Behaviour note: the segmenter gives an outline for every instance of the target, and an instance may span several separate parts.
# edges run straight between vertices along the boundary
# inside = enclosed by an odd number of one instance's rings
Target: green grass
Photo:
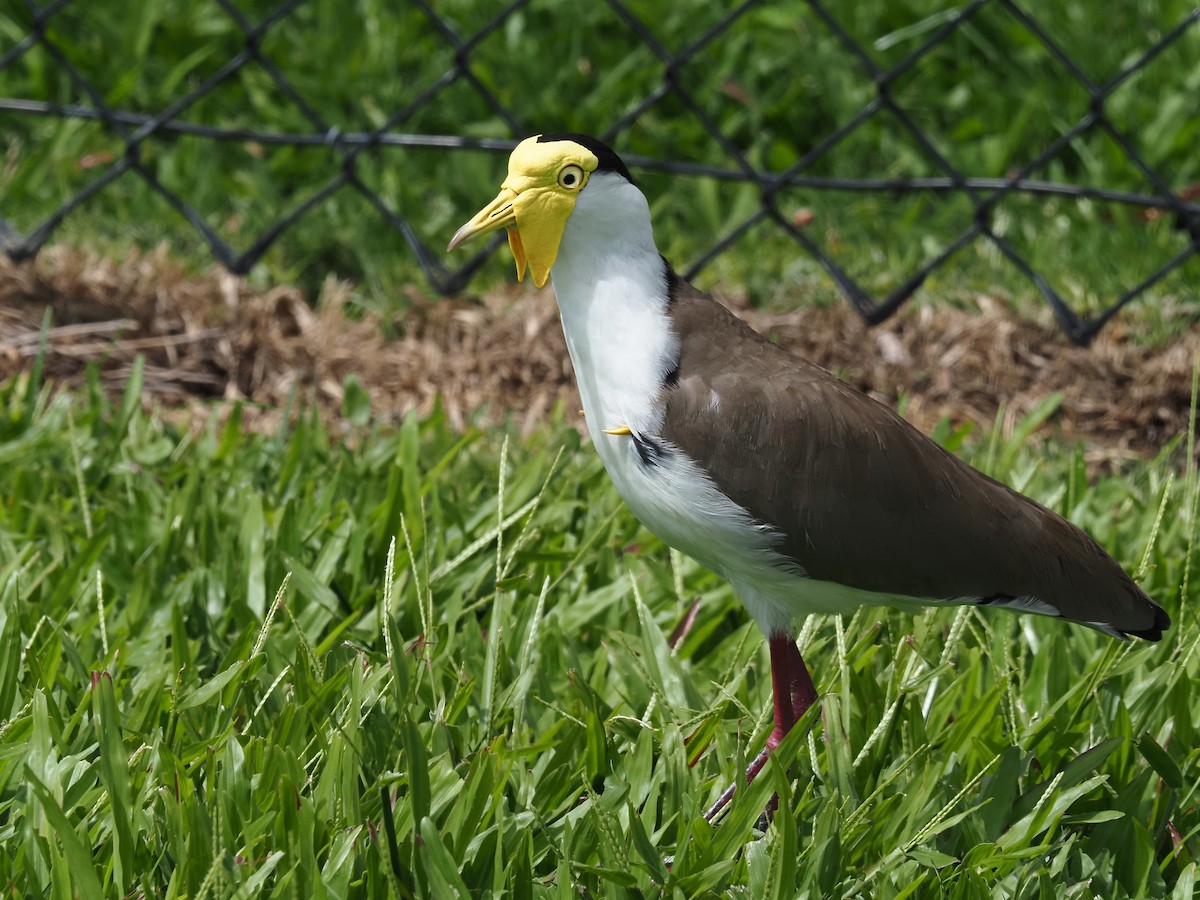
[[[439,415],[390,428],[369,423],[351,391],[344,429],[333,433],[299,407],[279,434],[247,434],[237,407],[196,434],[142,408],[137,372],[120,402],[106,401],[96,380],[75,395],[54,392],[33,374],[0,387],[0,890],[57,897],[719,896],[1192,897],[1200,842],[1200,727],[1196,475],[1159,459],[1089,483],[1080,448],[989,434],[965,449],[979,465],[1062,511],[1093,532],[1173,614],[1175,625],[1161,644],[1123,643],[1047,620],[961,609],[914,617],[882,609],[808,621],[800,638],[823,699],[715,828],[699,816],[759,747],[770,725],[765,644],[724,581],[665,549],[630,516],[573,430],[553,426],[522,442],[491,433],[454,434]],[[753,825],[771,790],[781,794],[781,812],[764,836]],[[666,639],[698,597],[696,625],[673,650]]]
[[[393,428],[373,424],[353,389],[339,430],[326,429],[299,401],[279,434],[245,433],[236,407],[197,434],[143,408],[136,375],[120,403],[106,401],[96,377],[76,395],[56,393],[34,373],[0,387],[0,891],[57,897],[392,896],[1193,896],[1200,837],[1197,473],[1175,467],[1182,449],[1089,482],[1081,449],[1053,442],[1027,447],[1028,430],[971,441],[943,428],[942,441],[1086,527],[1168,608],[1177,623],[1160,645],[1125,644],[1049,621],[966,609],[915,616],[871,608],[847,620],[812,618],[800,636],[823,699],[716,828],[699,817],[770,730],[766,646],[725,582],[665,548],[631,517],[574,431],[556,424],[521,442],[497,433],[454,434],[439,415]],[[872,89],[801,1],[763,6],[680,71],[680,78],[756,163],[779,170],[868,101]],[[940,149],[972,174],[1002,176],[1086,112],[1087,98],[995,3],[894,88]],[[601,4],[533,3],[475,51],[471,68],[528,130],[602,130],[658,84],[663,70]],[[323,115],[346,130],[369,130],[452,65],[452,52],[415,9],[366,0],[353,8],[312,0],[269,33],[262,47]],[[65,5],[47,32],[116,108],[156,113],[240,49],[239,30],[214,3],[96,0]],[[1171,222],[1100,204],[1007,200],[995,224],[1080,307],[1096,309],[1181,247]],[[183,193],[210,225],[242,247],[337,169],[331,152],[153,137],[143,156],[166,185]],[[887,291],[971,221],[962,201],[789,191],[779,205],[813,209],[812,237],[874,291]],[[388,312],[417,275],[412,258],[364,201],[345,191],[318,207],[267,256],[254,278],[316,287],[331,272],[362,282],[361,302]],[[28,230],[120,156],[123,146],[98,123],[3,116],[0,214]],[[1176,188],[1200,180],[1197,31],[1113,96],[1108,112]],[[386,150],[364,156],[359,173],[435,247],[496,190],[502,155]],[[113,250],[167,241],[199,268],[209,257],[188,225],[137,180],[126,177],[67,219],[61,239]],[[1103,12],[1073,0],[1037,11],[1096,80],[1103,80],[1192,4],[1141,0]],[[682,266],[759,201],[753,187],[645,175],[664,252]],[[834,300],[827,276],[780,236],[758,228],[704,276],[769,303]],[[185,114],[192,121],[302,132],[309,125],[253,65]],[[885,116],[812,171],[848,177],[937,175],[909,137]],[[846,24],[885,66],[915,48],[941,20],[939,2],[860,2]],[[619,150],[728,165],[677,98],[667,97],[618,143]],[[1019,300],[1033,293],[982,243],[926,283],[925,294],[967,304],[979,290]],[[404,131],[508,137],[506,125],[461,83],[403,125]],[[1039,176],[1131,190],[1146,186],[1106,138],[1090,137]],[[72,102],[82,99],[42,47],[0,72],[0,94]],[[675,49],[710,25],[719,8],[641,0],[630,4]],[[1195,259],[1140,306],[1176,330]],[[458,0],[437,6],[469,35],[495,6]],[[31,24],[23,5],[0,7],[0,45],[20,40]],[[770,791],[779,790],[782,812],[764,836],[753,827]],[[674,649],[667,639],[699,597],[697,623]],[[508,259],[497,259],[481,282],[512,277]],[[238,3],[254,20],[274,4]]]
[[[516,119],[516,132],[463,80],[395,127],[403,132],[509,138],[542,131],[602,132],[662,84],[664,65],[605,4],[536,0],[473,49],[470,71]],[[676,77],[729,138],[759,167],[780,172],[850,119],[876,95],[872,78],[802,0],[757,6],[677,70]],[[950,161],[972,176],[1003,177],[1017,170],[1090,111],[1090,96],[1002,5],[989,3],[891,87],[892,95]],[[349,132],[375,129],[454,66],[454,50],[420,11],[410,5],[361,0],[350,11],[332,0],[309,0],[266,32],[261,48],[325,121]],[[94,0],[66,5],[48,21],[46,35],[114,108],[155,115],[195,87],[243,49],[243,31],[214,3],[182,0]],[[1037,197],[1005,199],[992,222],[1076,308],[1096,312],[1187,246],[1169,215],[1146,222],[1140,210],[1106,203]],[[166,187],[181,194],[214,230],[241,250],[341,170],[333,150],[154,135],[142,145],[142,159]],[[868,194],[790,189],[777,196],[780,211],[813,210],[807,234],[872,292],[882,296],[935,256],[974,221],[970,202],[945,196]],[[359,193],[344,189],[315,208],[275,246],[253,277],[261,281],[300,283],[314,295],[329,272],[360,283],[362,303],[389,313],[402,303],[402,288],[425,281],[406,246]],[[0,116],[0,213],[27,232],[122,157],[125,144],[100,122]],[[1110,120],[1177,191],[1200,180],[1200,26],[1119,89],[1105,105]],[[496,190],[505,168],[502,154],[390,148],[363,154],[356,169],[366,185],[403,214],[434,253]],[[1036,17],[1094,81],[1104,83],[1191,10],[1193,0],[1132,0],[1103,9],[1082,0],[1039,5]],[[208,249],[186,221],[137,177],[126,175],[69,216],[57,239],[112,251],[169,241],[176,254],[198,266],[210,261]],[[644,173],[663,251],[682,269],[759,205],[754,186]],[[704,285],[748,290],[760,302],[833,302],[840,293],[823,269],[771,224],[754,228],[703,275]],[[259,65],[251,64],[180,114],[191,123],[310,134],[316,129]],[[945,174],[900,122],[885,111],[817,163],[806,174],[842,178],[924,177]],[[880,66],[895,66],[946,22],[948,6],[938,0],[870,0],[835,14]],[[736,167],[679,97],[668,93],[615,142],[622,152]],[[987,243],[975,242],[923,286],[923,296],[967,304],[980,292],[1041,305],[1035,289]],[[1033,177],[1138,192],[1151,190],[1146,178],[1110,137],[1098,131],[1077,141]],[[45,48],[39,45],[0,72],[0,95],[56,102],[89,102]],[[701,36],[723,13],[719,4],[636,0],[628,4],[676,52]],[[1149,314],[1164,304],[1194,306],[1195,258],[1137,305]],[[499,7],[481,0],[452,0],[436,7],[464,37],[480,29]],[[33,22],[23,4],[0,5],[0,46],[17,43]],[[511,262],[501,253],[474,287],[511,277]],[[268,13],[275,0],[238,3],[252,23]]]

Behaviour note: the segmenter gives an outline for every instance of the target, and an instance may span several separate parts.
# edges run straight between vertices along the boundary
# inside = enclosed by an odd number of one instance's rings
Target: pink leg
[[[767,739],[766,746],[748,766],[746,778],[748,784],[762,770],[769,755],[781,742],[797,721],[817,699],[816,689],[795,643],[789,634],[777,633],[769,636],[774,710],[774,727]],[[731,785],[705,813],[705,820],[712,821],[732,799],[736,785]],[[768,815],[773,814],[778,800],[773,796],[768,808]]]

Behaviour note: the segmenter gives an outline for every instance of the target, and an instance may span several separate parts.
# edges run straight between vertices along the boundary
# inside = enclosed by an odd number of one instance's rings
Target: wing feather
[[[758,334],[709,297],[676,280],[670,314],[681,344],[677,376],[665,387],[662,437],[685,452],[737,503],[784,535],[779,549],[814,578],[864,590],[938,600],[973,598],[1029,598],[1077,621],[1157,640],[1171,620],[1093,539],[1055,513],[977,471],[933,442],[891,411],[819,367],[791,355]]]

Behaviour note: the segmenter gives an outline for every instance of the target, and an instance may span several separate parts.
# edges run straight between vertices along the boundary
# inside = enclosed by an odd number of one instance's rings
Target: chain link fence
[[[802,255],[815,259],[867,322],[882,322],[966,247],[982,243],[1036,286],[1071,339],[1086,344],[1118,311],[1200,255],[1200,191],[1185,184],[1110,113],[1114,95],[1171,51],[1183,91],[1199,91],[1200,61],[1191,58],[1200,30],[1200,8],[1146,30],[1117,64],[1098,74],[1092,60],[1079,60],[1043,11],[1008,0],[976,0],[936,10],[871,41],[851,25],[851,8],[810,0],[781,4],[748,0],[698,24],[689,36],[676,27],[667,40],[644,2],[602,0],[587,13],[610,38],[651,54],[654,84],[639,97],[626,97],[600,134],[638,171],[668,173],[681,182],[699,178],[754,186],[754,208],[741,210],[684,268],[689,279],[764,225],[791,240]],[[31,223],[29,207],[15,208],[0,195],[0,247],[17,262],[36,254],[72,214],[134,178],[186,220],[220,262],[234,273],[246,274],[280,238],[332,199],[351,192],[367,203],[373,217],[401,235],[434,289],[442,295],[463,291],[501,240],[453,269],[435,239],[416,225],[427,210],[408,207],[365,171],[368,159],[391,148],[431,148],[443,154],[508,151],[522,136],[542,130],[589,130],[576,122],[547,123],[515,107],[492,63],[480,63],[481,49],[499,42],[513,43],[534,0],[516,0],[465,27],[457,5],[410,0],[404,14],[418,16],[439,44],[440,74],[401,85],[407,99],[375,114],[374,128],[354,128],[327,107],[313,102],[270,39],[281,24],[306,14],[314,0],[291,0],[254,10],[227,0],[192,5],[236,28],[235,52],[173,87],[174,97],[155,112],[125,107],[113,84],[99,84],[69,35],[86,0],[4,0],[0,22],[16,40],[0,45],[0,121],[75,120],[99,124],[120,149],[82,165],[69,195]],[[1019,165],[1008,158],[1003,173],[971,171],[953,157],[946,138],[932,134],[921,114],[899,98],[902,86],[936,61],[937,50],[962,35],[984,13],[1019,36],[1020,52],[1037,54],[1082,102],[1082,114],[1063,116],[1040,145],[1023,147]],[[841,56],[841,69],[857,79],[862,101],[791,141],[786,164],[778,164],[711,102],[712,86],[693,73],[707,64],[702,56],[741,28],[739,41],[794,15]],[[1139,216],[1169,220],[1171,234],[1163,257],[1088,314],[1077,310],[1028,250],[995,225],[998,209],[1011,197],[1062,198],[1130,208]],[[239,248],[191,201],[185,179],[165,177],[154,144],[184,140],[322,152],[318,179]],[[869,277],[853,273],[790,205],[795,193],[950,198],[969,211],[966,221],[881,291]],[[188,111],[250,70],[269,85],[299,127],[279,131],[250,122],[197,121]],[[926,175],[831,174],[825,163],[866,128],[893,130],[921,157]],[[1077,152],[1080,139],[1102,135],[1137,181],[1136,188],[1045,178],[1043,173],[1073,171],[1057,163]],[[664,101],[698,127],[711,151],[689,161],[665,146],[656,152],[652,132],[631,149],[628,137]],[[466,122],[458,133],[418,133],[421,113],[444,104],[449,91],[467,91],[489,123],[482,129]],[[6,74],[28,65],[36,52],[38,69],[53,68],[59,79],[52,96],[8,96]],[[719,90],[737,100],[742,89],[728,79]],[[539,53],[537,33],[519,36]],[[803,40],[792,44],[798,59],[807,53]],[[53,146],[33,146],[32,153],[52,153]],[[1186,103],[1177,115],[1197,115]],[[578,7],[559,6],[563,17]]]

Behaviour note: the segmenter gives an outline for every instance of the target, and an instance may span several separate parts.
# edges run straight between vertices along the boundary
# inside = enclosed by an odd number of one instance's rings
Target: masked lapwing
[[[589,432],[613,484],[637,517],[659,537],[727,578],[770,643],[775,727],[747,775],[751,777],[818,695],[794,640],[794,627],[810,613],[846,613],[865,603],[904,607],[967,604],[1063,618],[1122,639],[1131,635],[1157,642],[1171,619],[1091,537],[1055,513],[963,463],[888,409],[822,369],[781,349],[678,276],[656,248],[648,203],[617,153],[587,135],[532,136],[514,148],[500,194],[454,235],[448,249],[505,228],[520,280],[528,269],[538,287],[552,280]],[[729,792],[708,812],[711,818],[729,798]]]

